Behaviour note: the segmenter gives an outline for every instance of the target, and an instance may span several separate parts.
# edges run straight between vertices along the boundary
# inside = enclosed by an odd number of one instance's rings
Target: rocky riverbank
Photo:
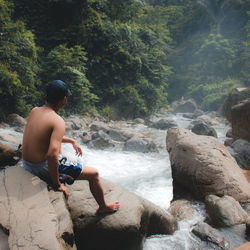
[[[232,249],[236,246],[223,233],[224,228],[234,228],[239,226],[241,231],[247,231],[249,223],[249,190],[248,159],[241,151],[247,151],[248,142],[241,139],[233,141],[228,138],[227,146],[223,146],[221,139],[214,129],[215,125],[223,119],[218,113],[204,113],[193,106],[193,102],[187,101],[187,108],[183,102],[179,109],[183,112],[182,117],[190,122],[186,129],[177,127],[176,118],[171,114],[163,111],[145,120],[139,119],[128,121],[108,121],[101,117],[86,117],[71,116],[66,119],[67,135],[72,136],[90,148],[126,152],[155,153],[165,150],[156,137],[149,133],[149,129],[167,131],[167,148],[169,152],[173,177],[173,190],[174,198],[168,212],[145,199],[126,190],[118,185],[102,179],[107,200],[119,199],[122,208],[116,213],[104,216],[99,216],[95,213],[97,206],[89,190],[87,183],[78,181],[70,187],[70,197],[67,202],[61,193],[48,190],[46,184],[23,169],[18,162],[20,155],[19,142],[14,134],[4,133],[5,129],[11,129],[18,132],[23,131],[26,120],[16,115],[11,115],[5,124],[0,124],[0,160],[2,169],[0,173],[1,182],[3,187],[0,194],[0,207],[2,212],[0,218],[0,249],[17,249],[21,248],[26,249],[90,249],[142,249],[145,237],[156,234],[173,234],[182,221],[192,219],[195,215],[193,205],[196,201],[204,205],[207,210],[204,221],[196,222],[191,225],[192,236],[200,247],[210,249]],[[50,230],[46,230],[46,225],[50,225]],[[7,168],[6,165],[15,165]]]

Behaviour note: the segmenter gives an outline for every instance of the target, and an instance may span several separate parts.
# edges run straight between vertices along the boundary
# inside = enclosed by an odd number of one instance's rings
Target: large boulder
[[[174,118],[166,117],[168,118],[163,118],[158,120],[154,122],[152,122],[151,127],[158,129],[165,130],[171,127],[173,127],[177,126],[177,123],[172,119]]]
[[[2,167],[15,165],[21,158],[21,150],[19,149],[14,149],[5,144],[4,144],[0,142],[0,168]]]
[[[69,212],[64,201],[62,193],[56,194],[56,200],[54,195],[51,195],[52,201],[50,200],[46,184],[37,177],[32,175],[20,166],[14,166],[1,171],[0,172],[0,181],[1,185],[0,192],[0,224],[3,231],[7,233],[8,239],[8,249],[32,249],[36,250],[43,249],[56,249],[60,250],[67,249],[76,249],[74,242],[73,231],[73,227]]]
[[[120,209],[115,213],[104,215],[95,214],[98,206],[91,193],[87,182],[81,181],[76,181],[74,185],[70,186],[70,194],[68,202],[69,207],[73,221],[77,244],[77,249],[105,249],[114,250],[141,249],[144,237],[156,234],[172,234],[177,228],[177,223],[173,216],[152,203],[134,194],[124,190],[124,189],[106,180],[101,179],[104,190],[105,198],[108,202],[119,200],[120,204]]]
[[[236,160],[238,164],[241,168],[246,170],[250,170],[250,144],[248,141],[241,139],[239,139],[231,143],[230,147],[234,148],[233,149],[233,151],[231,154]]]
[[[195,125],[194,124],[191,128],[191,131],[196,134],[199,135],[203,135],[212,136],[216,138],[218,137],[216,132],[214,128],[206,124],[202,121],[197,122]]]
[[[195,112],[195,111],[197,108],[197,103],[196,105],[195,101],[190,99],[191,100],[184,101],[180,103],[175,106],[173,112],[176,113],[191,113]]]
[[[182,194],[175,191],[178,190],[188,191],[190,195],[191,195],[198,199],[204,199],[206,195],[212,194],[223,195],[229,195],[241,202],[246,202],[250,201],[250,186],[245,177],[242,171],[224,145],[217,139],[213,137],[197,135],[186,129],[178,127],[168,129],[166,140],[167,147],[170,157],[173,178],[174,198]]]
[[[250,98],[250,88],[246,88],[242,87],[244,88],[235,88],[229,95],[225,101],[222,108],[222,112],[223,114],[227,119],[230,123],[232,121],[232,117],[231,110],[233,106],[238,104],[242,101],[248,98]]]
[[[86,128],[87,124],[86,120],[85,119],[78,116],[74,116],[72,115],[68,117],[65,122],[66,126],[66,129],[69,130],[80,130]]]
[[[225,195],[226,196],[220,197],[219,197],[215,195],[209,195],[205,198],[206,210],[212,224],[218,227],[227,227],[239,224],[243,224],[245,223],[248,216],[247,214],[241,206],[238,201],[236,201],[233,197]]]
[[[24,118],[17,114],[11,114],[7,116],[7,123],[12,126],[22,128],[24,128],[26,124],[26,120]]]
[[[232,135],[234,140],[239,138],[244,139],[250,142],[250,128],[249,124],[250,118],[250,99],[248,99],[232,107],[232,112],[231,110],[232,118]]]
[[[156,144],[151,140],[147,138],[139,138],[135,136],[125,142],[123,149],[123,151],[129,151],[145,153],[154,152],[158,152],[158,150]]]

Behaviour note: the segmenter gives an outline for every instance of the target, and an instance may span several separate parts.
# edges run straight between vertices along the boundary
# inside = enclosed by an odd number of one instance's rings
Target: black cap
[[[55,80],[49,84],[46,89],[47,99],[48,102],[52,103],[56,103],[61,100],[66,96],[66,97],[71,94],[70,90],[68,88],[67,84],[64,82],[60,80]]]

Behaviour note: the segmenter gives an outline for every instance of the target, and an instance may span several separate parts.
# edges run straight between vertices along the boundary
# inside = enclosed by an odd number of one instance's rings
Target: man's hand
[[[66,186],[63,184],[61,184],[59,188],[58,189],[58,190],[63,192],[65,196],[66,199],[68,199],[69,195],[69,191],[67,187],[68,186]]]
[[[72,144],[76,152],[77,157],[78,156],[82,156],[82,150],[79,144],[78,144],[75,140]]]

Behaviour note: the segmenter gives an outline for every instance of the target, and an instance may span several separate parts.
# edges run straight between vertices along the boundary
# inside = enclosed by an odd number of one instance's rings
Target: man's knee
[[[94,170],[91,177],[92,177],[93,180],[99,180],[99,173],[97,169],[94,169]]]

